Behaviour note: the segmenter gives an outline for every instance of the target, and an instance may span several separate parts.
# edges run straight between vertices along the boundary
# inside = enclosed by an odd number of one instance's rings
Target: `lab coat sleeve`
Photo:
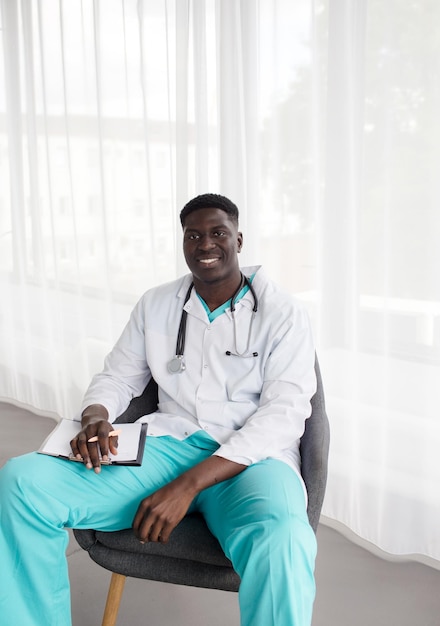
[[[311,414],[311,399],[316,390],[316,377],[314,368],[315,350],[307,312],[301,308],[296,310],[294,316],[286,321],[274,342],[273,347],[266,361],[264,372],[264,380],[258,409],[250,416],[242,427],[231,435],[228,441],[219,447],[215,454],[241,464],[249,465],[267,458],[281,458],[284,451],[299,445],[299,441],[304,431],[305,421]]]
[[[109,415],[109,421],[113,422],[127,407],[132,398],[140,395],[151,378],[146,356],[144,313],[143,299],[141,299],[135,307],[126,326],[114,347],[105,359],[103,371],[94,376],[87,390],[83,400],[81,411],[92,404],[101,404],[107,408]]]

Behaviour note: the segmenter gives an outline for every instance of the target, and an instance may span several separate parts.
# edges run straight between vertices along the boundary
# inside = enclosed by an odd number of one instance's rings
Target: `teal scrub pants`
[[[0,622],[5,625],[34,626],[71,626],[70,595],[66,555],[68,535],[64,527],[112,531],[130,527],[141,500],[214,452],[219,445],[202,431],[182,441],[169,437],[147,438],[143,467],[105,466],[99,475],[80,464],[33,453],[9,460],[0,473]],[[292,469],[280,461],[269,459],[250,466],[242,474],[202,491],[191,504],[191,510],[201,512],[241,578],[239,601],[242,626],[310,626],[315,589],[313,570],[316,551],[315,535],[308,522],[302,484]]]

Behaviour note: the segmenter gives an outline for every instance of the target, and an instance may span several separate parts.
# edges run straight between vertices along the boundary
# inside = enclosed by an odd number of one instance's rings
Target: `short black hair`
[[[210,193],[206,193],[198,196],[189,201],[183,208],[180,213],[180,219],[182,227],[184,227],[185,221],[187,216],[194,211],[201,209],[212,208],[217,208],[226,212],[235,222],[238,226],[239,214],[237,206],[229,199],[222,195]]]

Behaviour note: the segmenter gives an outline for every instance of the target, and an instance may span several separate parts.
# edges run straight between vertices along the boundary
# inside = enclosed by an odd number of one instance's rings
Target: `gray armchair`
[[[209,531],[202,517],[196,513],[186,516],[174,530],[167,544],[153,543],[141,544],[135,537],[131,529],[114,532],[106,532],[91,530],[74,530],[75,537],[80,545],[96,563],[113,572],[107,599],[102,626],[115,626],[126,576],[177,584],[231,591],[238,591],[240,578],[233,569],[231,563],[224,554],[218,542]],[[316,533],[324,496],[326,483],[329,441],[329,424],[325,409],[324,394],[318,361],[316,360],[317,391],[312,400],[312,415],[306,422],[306,427],[300,446],[302,465],[301,471],[308,493],[308,515],[311,526]],[[115,422],[133,422],[141,416],[155,411],[157,407],[157,386],[152,380],[139,398],[134,398],[127,409]]]

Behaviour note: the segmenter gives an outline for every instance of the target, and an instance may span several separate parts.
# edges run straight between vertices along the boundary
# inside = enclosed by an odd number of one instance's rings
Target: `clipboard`
[[[121,430],[121,434],[118,437],[118,455],[109,454],[109,460],[101,463],[104,465],[121,465],[140,466],[142,463],[148,426],[147,423],[133,422],[135,423],[127,423],[117,424],[117,428]],[[75,437],[81,428],[81,423],[75,420],[61,419],[60,421],[43,442],[37,452],[43,454],[75,462],[83,462],[73,456],[70,445],[70,441]]]

